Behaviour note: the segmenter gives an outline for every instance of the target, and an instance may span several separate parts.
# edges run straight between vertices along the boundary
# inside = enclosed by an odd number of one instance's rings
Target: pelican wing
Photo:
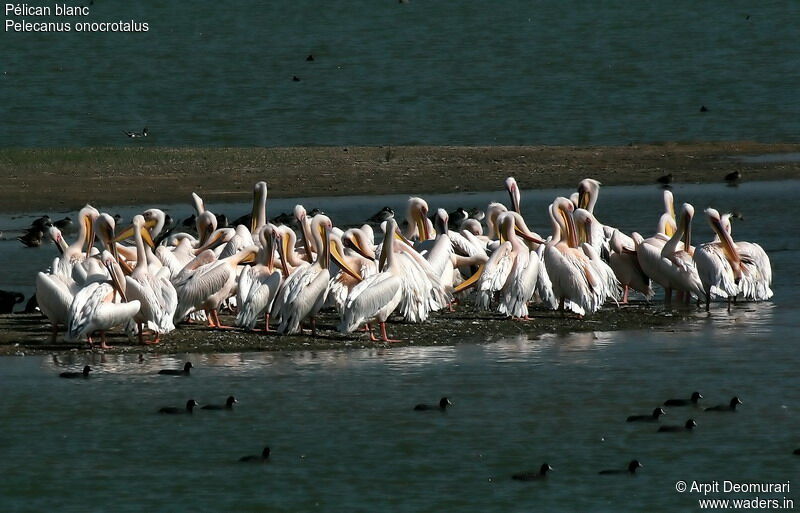
[[[390,272],[384,272],[370,276],[358,284],[351,290],[345,305],[340,324],[338,328],[340,332],[352,332],[360,325],[377,317],[382,317],[378,320],[385,320],[397,306],[403,293],[402,280]]]
[[[65,283],[55,276],[39,272],[36,279],[36,296],[39,307],[42,312],[48,319],[54,325],[66,323],[73,296]]]
[[[258,276],[249,278],[250,284],[247,295],[242,297],[242,301],[239,304],[239,312],[236,319],[237,326],[244,327],[252,329],[260,316],[265,312],[269,312],[281,286],[282,276],[278,270],[272,273],[264,273]],[[245,270],[242,275],[248,274]]]
[[[215,262],[199,268],[187,274],[181,282],[175,284],[178,300],[178,304],[174,318],[175,323],[180,321],[194,309],[201,308],[203,303],[225,286],[231,278],[231,269],[225,262]]]

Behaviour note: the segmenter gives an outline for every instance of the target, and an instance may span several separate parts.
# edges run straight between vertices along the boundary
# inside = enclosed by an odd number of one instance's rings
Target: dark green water
[[[698,511],[699,494],[675,492],[675,481],[798,482],[800,459],[791,452],[800,446],[800,405],[798,327],[800,272],[795,264],[800,242],[776,206],[791,204],[797,182],[746,183],[736,189],[717,185],[675,187],[676,200],[742,211],[746,219],[733,225],[736,239],[761,242],[773,261],[775,299],[769,303],[737,305],[729,315],[722,306],[665,330],[589,333],[528,339],[521,325],[518,338],[465,341],[454,347],[413,347],[387,350],[211,355],[147,356],[141,364],[135,356],[7,357],[0,362],[0,511],[430,511],[506,512],[511,511]],[[602,220],[629,229],[651,230],[660,207],[658,188],[604,187],[596,213]],[[693,434],[657,434],[655,425],[625,423],[627,415],[647,413],[669,397],[688,397],[695,389],[703,392],[705,405],[720,404],[739,394],[745,403],[736,414],[710,414],[690,408],[671,408],[662,423],[679,424],[694,416],[699,426]],[[3,276],[0,288],[20,288],[16,280],[32,283],[34,271],[51,257],[52,247],[26,251],[2,240],[0,268],[16,262],[22,272]],[[358,222],[365,209],[403,202],[401,196],[350,199],[318,198],[314,201],[339,222]],[[241,401],[234,413],[199,411],[195,416],[172,418],[155,413],[160,406],[184,404],[191,397],[205,404],[223,402],[230,393]],[[523,191],[523,207],[532,227],[544,231],[541,209],[557,191]],[[481,205],[500,193],[429,197],[432,206]],[[511,473],[537,469],[545,461],[557,469],[544,484],[512,482]],[[637,476],[597,476],[599,469],[622,467],[634,457],[646,465]],[[436,401],[445,394],[456,403],[448,413],[411,411],[415,403]],[[237,464],[239,456],[258,453],[268,443],[274,460],[266,467]],[[89,381],[59,379],[57,373],[89,363],[97,372]],[[178,367],[188,358],[197,366],[190,378],[157,376],[157,369]],[[789,498],[800,504],[796,488],[786,494],[718,494],[726,499]],[[699,218],[693,235],[696,242],[709,240],[709,230]],[[269,206],[279,210],[295,202],[280,199]],[[23,221],[0,217],[3,223]]]
[[[86,21],[133,20],[150,23],[147,33],[3,33],[0,66],[0,146],[229,145],[522,144],[609,144],[677,140],[725,140],[796,141],[800,130],[800,48],[797,27],[800,23],[800,3],[783,1],[627,2],[552,1],[444,2],[416,0],[400,5],[396,0],[336,2],[301,0],[294,2],[120,2],[96,0]],[[121,132],[147,127],[152,135],[145,141],[129,141]]]

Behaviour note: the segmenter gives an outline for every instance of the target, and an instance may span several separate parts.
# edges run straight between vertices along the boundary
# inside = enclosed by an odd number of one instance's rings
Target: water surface
[[[0,358],[0,508],[4,511],[372,511],[388,509],[395,511],[690,511],[697,510],[696,495],[676,493],[676,480],[784,482],[798,476],[800,460],[790,452],[800,446],[797,329],[800,275],[794,261],[800,245],[775,205],[788,205],[797,183],[747,183],[736,189],[717,185],[679,186],[674,190],[677,200],[741,211],[745,219],[734,223],[734,237],[761,243],[773,260],[775,300],[769,303],[736,305],[730,314],[721,305],[667,329],[588,333],[476,340],[449,347],[413,347],[379,350],[168,356],[74,355]],[[657,188],[611,187],[602,189],[597,215],[606,222],[649,234],[661,209]],[[625,423],[627,415],[646,413],[669,397],[687,397],[695,390],[702,391],[707,405],[722,403],[739,394],[745,403],[736,414],[713,414],[673,407],[662,423],[681,424],[691,416],[700,424],[691,436],[655,434],[656,426]],[[0,265],[22,261],[20,274],[4,274],[2,287],[30,285],[35,268],[52,256],[52,248],[22,250],[12,241],[1,241]],[[401,208],[404,197],[375,197],[353,200],[314,199],[340,223],[354,223],[386,203]],[[191,397],[205,404],[223,402],[230,393],[241,400],[235,412],[199,412],[191,417],[166,417],[155,413],[160,406],[184,404]],[[542,210],[555,191],[523,191],[523,206],[533,228],[547,233]],[[427,197],[432,206],[479,205],[503,195],[497,193]],[[511,482],[511,473],[537,469],[545,460],[557,469],[545,483]],[[599,469],[623,466],[634,457],[646,464],[637,478],[597,476]],[[445,414],[412,412],[416,402],[435,402],[444,394],[456,404]],[[273,461],[267,466],[238,465],[239,456],[258,453],[267,444],[273,448]],[[188,358],[198,367],[188,379],[157,376],[158,368],[177,368]],[[97,372],[91,380],[62,380],[56,374],[89,363]],[[694,240],[709,240],[710,231],[699,215]],[[277,200],[269,208],[284,210],[294,202]],[[2,223],[28,221],[3,217]]]

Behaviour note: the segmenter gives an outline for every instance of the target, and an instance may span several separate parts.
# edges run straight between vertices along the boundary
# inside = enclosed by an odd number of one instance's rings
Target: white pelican
[[[559,300],[559,310],[563,311],[567,306],[580,316],[597,311],[603,303],[602,286],[588,257],[582,250],[577,248],[578,243],[576,230],[572,216],[574,205],[568,198],[559,197],[554,201],[549,210],[553,228],[553,236],[547,244],[544,253],[544,260],[548,275],[551,281],[554,295]]]
[[[662,272],[659,276],[664,280],[660,283],[665,289],[665,301],[668,305],[671,301],[672,289],[694,295],[699,299],[704,299],[705,295],[692,255],[692,249],[690,241],[691,227],[691,221],[695,210],[689,203],[684,203],[681,209],[680,221],[676,232],[664,245],[660,253],[662,258],[661,263]],[[685,235],[683,247],[679,247],[680,239]],[[659,281],[658,277],[653,276],[653,280]],[[686,298],[687,302],[692,298],[690,296]]]
[[[294,279],[287,281],[280,294],[280,302],[276,301],[275,307],[279,307],[280,323],[277,330],[280,334],[295,334],[301,332],[301,324],[306,318],[310,318],[312,335],[316,335],[316,327],[315,316],[326,302],[330,273],[329,268],[331,256],[335,259],[342,270],[351,273],[354,277],[359,278],[354,271],[350,270],[339,254],[336,248],[331,249],[329,234],[332,227],[331,220],[326,216],[321,214],[314,217],[310,226],[311,237],[316,248],[320,248],[313,265],[298,268],[293,275]]]
[[[408,201],[406,218],[408,225],[404,234],[406,239],[411,240],[415,239],[419,242],[426,241],[435,237],[435,233],[432,222],[427,217],[429,211],[427,202],[423,199],[418,197],[411,197]]]
[[[381,340],[385,342],[397,342],[387,336],[385,323],[389,316],[401,304],[403,293],[403,272],[395,248],[395,233],[397,226],[395,219],[391,218],[386,221],[383,245],[381,251],[380,265],[381,271],[366,278],[352,289],[342,312],[342,318],[338,328],[340,332],[353,332],[363,323],[378,322],[380,326]],[[370,340],[379,341],[370,330]]]
[[[730,309],[730,300],[740,293],[737,283],[742,276],[741,260],[730,236],[724,228],[719,212],[709,207],[705,211],[712,229],[716,235],[716,240],[698,246],[694,253],[694,259],[706,300],[706,311],[709,311],[712,295],[719,297],[728,298],[728,305]]]
[[[137,255],[137,265],[126,279],[126,293],[129,300],[138,300],[141,304],[140,312],[134,318],[137,324],[140,343],[157,344],[160,340],[160,335],[169,333],[175,329],[173,318],[178,305],[177,292],[168,278],[169,274],[168,267],[156,274],[151,274],[148,264],[144,243],[144,237],[151,244],[150,234],[145,228],[145,221],[143,216],[137,215],[133,218],[134,238]],[[155,334],[153,340],[145,342],[143,334],[145,326]]]
[[[178,306],[175,312],[174,322],[181,322],[192,310],[201,310],[205,311],[211,327],[228,328],[221,324],[217,311],[220,305],[235,292],[237,273],[237,266],[253,256],[259,249],[255,246],[251,246],[234,255],[218,261],[210,250],[205,250],[184,268],[173,280],[178,296]]]
[[[651,284],[651,280],[643,270],[637,258],[636,250],[625,248],[622,243],[621,239],[618,235],[619,231],[615,230],[610,240],[610,247],[611,251],[609,260],[609,264],[615,275],[624,288],[622,303],[628,303],[629,288],[632,289],[644,295],[647,300],[651,299],[654,294]]]
[[[73,298],[68,317],[66,341],[76,341],[84,337],[88,337],[88,342],[92,344],[91,335],[99,331],[101,338],[101,348],[107,349],[105,334],[107,330],[130,321],[138,312],[141,306],[138,300],[125,302],[125,282],[121,270],[117,264],[116,260],[109,252],[104,252],[101,256],[105,271],[96,259],[92,259],[87,263],[90,267],[87,283]],[[119,303],[113,302],[118,293],[124,302]]]
[[[283,235],[271,224],[265,224],[259,229],[258,238],[261,244],[261,248],[256,257],[256,265],[244,269],[239,276],[237,292],[237,302],[239,309],[235,325],[252,330],[262,314],[264,314],[264,331],[269,333],[270,310],[283,281],[282,270],[276,265],[275,256],[275,242],[277,237],[279,248],[282,243]]]
[[[337,311],[341,315],[350,291],[364,278],[377,272],[377,264],[374,258],[374,251],[362,242],[359,233],[364,233],[359,229],[351,229],[346,232],[342,232],[338,228],[334,228],[330,234],[331,251],[338,253],[350,270],[359,275],[360,279],[354,277],[346,271],[342,271],[335,262],[332,262],[331,273],[332,277],[329,283],[328,289],[327,306],[333,306]],[[345,248],[345,239],[349,247]]]
[[[267,217],[266,206],[268,191],[267,184],[263,181],[259,181],[254,186],[253,208],[251,214],[250,232],[254,236],[259,233],[262,227],[267,224]]]
[[[772,277],[771,264],[767,254],[759,244],[737,240],[734,244],[742,263],[742,275],[739,284],[739,296],[746,300],[760,301],[769,299],[774,295],[771,289]],[[729,234],[731,234],[730,214],[724,214],[722,218],[722,225]]]

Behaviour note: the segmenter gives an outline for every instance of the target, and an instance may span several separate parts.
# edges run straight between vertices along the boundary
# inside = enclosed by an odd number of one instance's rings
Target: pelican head
[[[373,261],[375,260],[375,252],[362,229],[357,229],[354,228],[346,230],[342,236],[343,243],[348,247],[363,257]]]
[[[487,225],[489,229],[488,237],[493,238],[497,237],[496,229],[497,223],[496,221],[498,216],[502,213],[508,211],[504,204],[493,202],[488,205],[486,212]]]
[[[411,197],[408,202],[407,216],[410,223],[416,223],[419,240],[427,240],[431,238],[431,235],[428,226],[427,219],[428,211],[429,211],[427,202],[423,199],[418,197]]]
[[[592,213],[599,194],[600,182],[594,179],[587,178],[580,181],[578,185],[578,202],[577,207],[585,209]]]
[[[107,213],[103,213],[98,216],[94,223],[94,230],[106,249],[110,250],[111,254],[116,258],[117,256],[116,249],[116,245],[114,241],[115,223],[114,218]]]
[[[516,181],[514,177],[508,177],[505,181],[505,187],[510,197],[512,208],[514,212],[520,213],[520,203],[521,197],[520,193],[519,188]]]
[[[483,235],[483,230],[481,225],[479,221],[475,219],[470,218],[463,221],[459,229],[462,231],[466,230],[468,232],[476,236],[480,236]]]
[[[436,212],[434,222],[434,228],[437,233],[441,233],[446,234],[448,230],[449,215],[445,209],[439,208]]]
[[[217,220],[215,215],[211,211],[206,211],[197,216],[196,223],[200,246],[204,245],[207,241],[209,237],[217,228]]]

